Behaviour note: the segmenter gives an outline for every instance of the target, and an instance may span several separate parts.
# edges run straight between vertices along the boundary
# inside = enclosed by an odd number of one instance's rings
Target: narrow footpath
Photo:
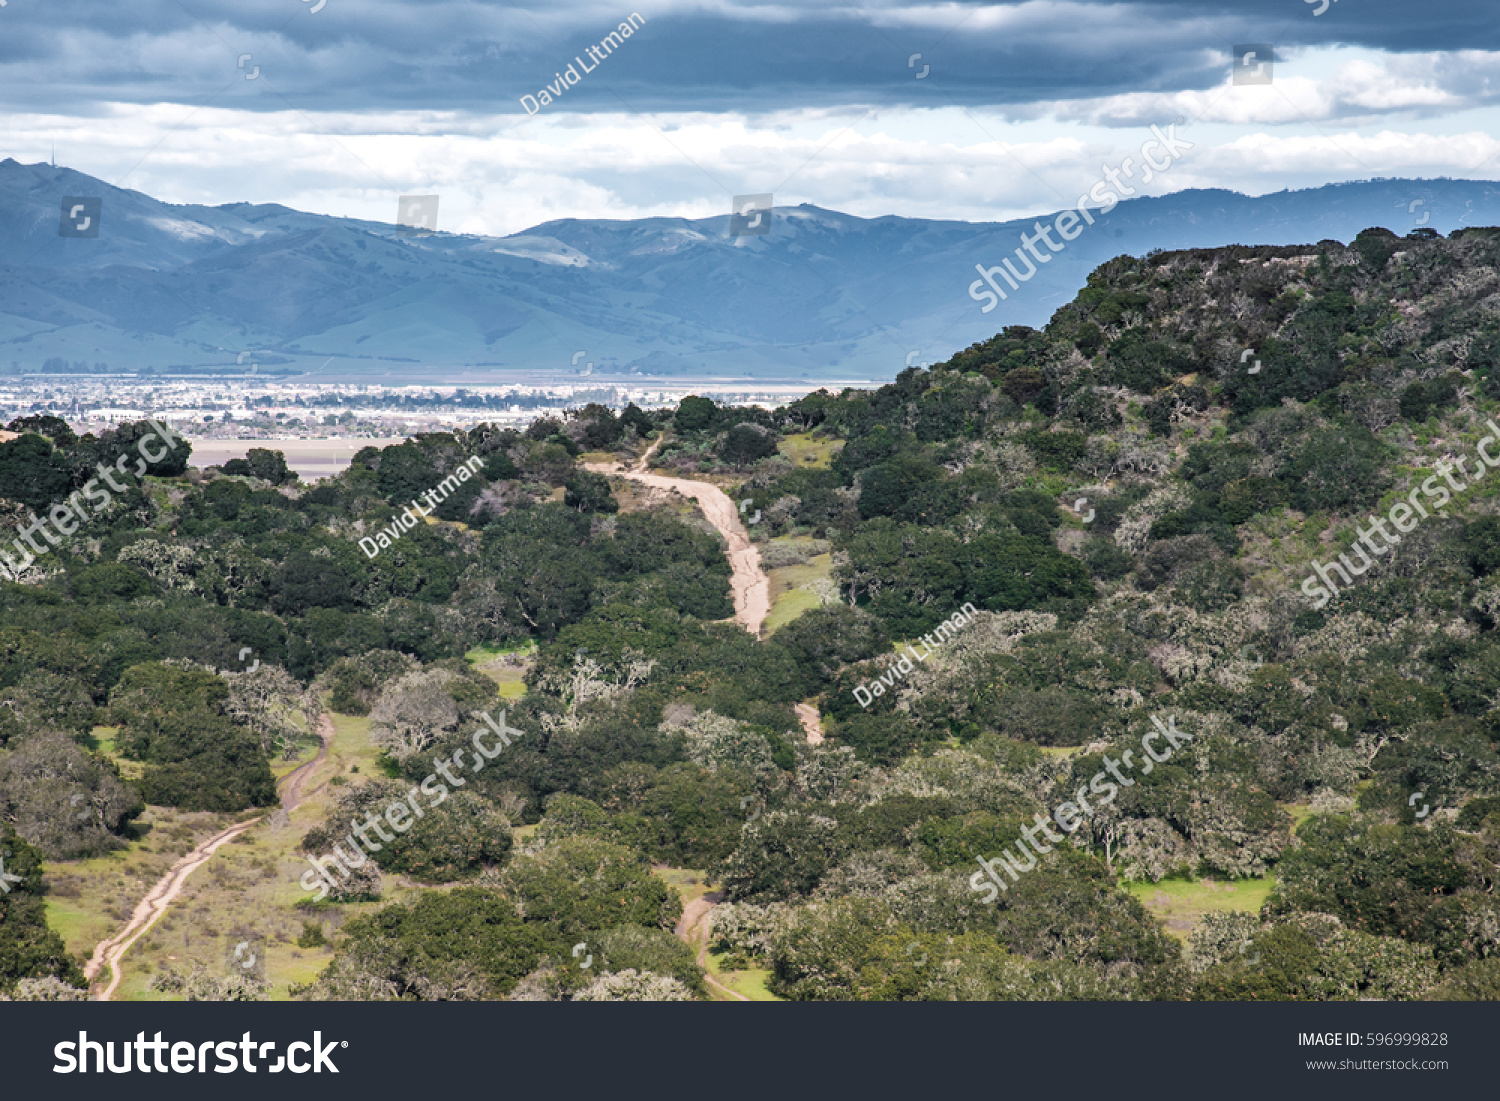
[[[675,930],[676,935],[691,947],[697,948],[696,961],[703,972],[707,984],[715,990],[733,1000],[750,1001],[748,997],[733,990],[719,982],[708,969],[706,957],[710,934],[711,911],[717,903],[706,897],[688,903]]]
[[[179,895],[193,872],[208,862],[219,848],[261,821],[261,816],[228,827],[208,838],[178,860],[152,888],[136,907],[129,921],[119,933],[97,945],[83,973],[92,986],[105,966],[111,971],[108,986],[94,990],[93,1000],[110,1001],[124,977],[121,963],[129,948],[159,920]],[[283,809],[289,813],[301,803],[306,782],[315,768],[325,760],[334,731],[331,719],[326,713],[319,722],[320,749],[318,755],[284,777],[280,783]]]

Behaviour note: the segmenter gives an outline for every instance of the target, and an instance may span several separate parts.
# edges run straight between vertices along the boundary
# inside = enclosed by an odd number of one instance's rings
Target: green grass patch
[[[1294,835],[1304,822],[1316,813],[1308,804],[1282,804],[1281,809],[1285,810],[1293,819],[1292,831]]]
[[[724,954],[709,952],[705,957],[709,971],[719,983],[752,1001],[786,1001],[768,990],[766,983],[771,974],[770,970],[759,968],[731,971],[723,971],[721,963]],[[733,1000],[710,987],[710,992],[715,1000],[728,1001]]]
[[[804,589],[794,589],[784,593],[774,601],[771,610],[764,623],[763,630],[768,636],[806,612],[821,606],[821,601],[818,596]]]
[[[679,893],[685,909],[690,903],[697,901],[711,890],[705,872],[698,870],[676,868],[664,865],[654,865],[652,871]]]
[[[84,740],[85,747],[114,759],[117,755],[116,740],[118,732],[118,726],[98,726],[93,728],[91,732]]]
[[[500,697],[507,700],[523,698],[526,693],[527,689],[525,682],[526,671],[522,669],[507,669],[495,675]]]
[[[844,446],[845,441],[825,438],[808,433],[788,435],[778,442],[778,452],[799,468],[812,469],[825,469],[831,466],[833,458]]]
[[[526,694],[525,676],[537,651],[534,641],[528,640],[523,643],[507,647],[484,645],[476,647],[466,653],[465,659],[479,671],[495,681],[502,700],[520,699]],[[514,664],[519,657],[522,664]]]
[[[534,657],[537,651],[536,643],[532,640],[508,646],[489,644],[482,644],[471,649],[464,655],[466,661],[475,665],[514,655],[519,655],[527,657]]]
[[[240,815],[199,812],[188,813],[150,805],[133,826],[140,839],[125,848],[105,855],[77,861],[48,861],[45,866],[45,906],[49,924],[62,937],[69,952],[86,960],[99,942],[115,934],[129,918],[139,901],[169,869],[173,863],[203,840],[235,821]]]
[[[1206,913],[1233,911],[1258,912],[1275,886],[1274,876],[1268,876],[1222,881],[1210,879],[1192,880],[1165,880],[1155,883],[1126,881],[1121,885],[1138,899],[1154,917],[1161,921],[1167,933],[1180,940],[1185,940]]]
[[[115,764],[124,778],[131,781],[139,780],[144,773],[145,767],[143,762],[127,759],[121,755],[117,744],[118,726],[95,726],[83,743],[85,747],[98,753]]]
[[[767,636],[807,611],[820,606],[822,599],[804,587],[814,581],[831,580],[833,569],[832,554],[821,554],[813,557],[804,564],[769,570],[771,608],[764,625],[764,632]]]
[[[326,775],[354,772],[369,775],[381,775],[381,752],[371,744],[368,734],[369,718],[330,713],[334,728],[334,735],[329,746],[329,762],[333,767]],[[323,781],[315,777],[311,783],[315,785]]]

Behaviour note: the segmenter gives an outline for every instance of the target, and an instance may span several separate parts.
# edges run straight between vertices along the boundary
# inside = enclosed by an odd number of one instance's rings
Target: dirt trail
[[[260,821],[259,817],[226,829],[214,835],[177,861],[168,872],[139,903],[123,930],[114,937],[100,943],[83,971],[91,984],[103,967],[108,966],[112,972],[110,984],[96,995],[94,1000],[109,1001],[122,980],[121,960],[126,952],[162,915],[179,893],[192,872],[209,860],[217,849]]]
[[[283,809],[289,812],[296,808],[301,803],[303,796],[303,787],[314,770],[327,759],[328,752],[334,733],[331,717],[325,713],[320,718],[318,732],[320,739],[320,748],[315,758],[303,764],[283,778],[282,803]]]
[[[709,986],[735,1000],[747,1001],[751,999],[719,983],[707,968],[706,958],[709,939],[709,916],[716,903],[710,895],[687,904],[675,931],[676,935],[689,945],[697,948],[697,963],[703,970],[706,981]]]
[[[793,706],[794,710],[805,731],[809,744],[820,744],[824,739],[820,714],[816,706],[810,703],[800,703]]]
[[[770,610],[769,579],[761,566],[759,550],[750,540],[734,502],[718,488],[706,482],[649,474],[649,460],[663,441],[664,436],[651,445],[633,468],[625,473],[608,464],[587,464],[587,468],[597,473],[620,475],[652,488],[674,490],[697,501],[707,519],[727,540],[732,571],[731,584],[738,623],[757,637]],[[722,984],[708,971],[706,958],[710,934],[710,916],[718,896],[710,895],[688,903],[674,933],[697,951],[696,960],[711,988],[736,1001],[752,1000]],[[811,743],[823,740],[818,713],[812,705],[800,704],[795,708]]]
[[[586,464],[586,468],[597,473],[620,475],[652,488],[673,490],[696,500],[708,520],[725,538],[729,547],[728,558],[732,568],[731,584],[736,612],[736,620],[749,632],[758,636],[770,609],[769,579],[761,566],[759,550],[751,541],[740,519],[735,503],[718,488],[706,482],[651,474],[646,471],[649,459],[663,440],[659,438],[630,471],[622,473],[609,464]]]
[[[127,951],[164,913],[181,892],[191,874],[208,861],[219,848],[262,820],[258,817],[233,825],[211,836],[177,861],[137,905],[129,921],[119,933],[97,945],[83,973],[91,984],[106,965],[111,970],[111,979],[107,987],[95,994],[94,1000],[109,1001],[124,977],[120,963]],[[331,719],[325,714],[319,722],[320,749],[318,755],[283,778],[282,804],[284,811],[291,812],[301,802],[303,787],[314,768],[325,760],[334,731]]]

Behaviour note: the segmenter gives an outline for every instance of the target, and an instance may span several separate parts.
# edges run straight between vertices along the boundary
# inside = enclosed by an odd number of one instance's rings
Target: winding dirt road
[[[732,568],[731,585],[736,611],[736,620],[748,631],[757,637],[770,609],[769,578],[761,567],[759,550],[751,541],[733,501],[717,487],[705,482],[648,473],[649,459],[664,440],[659,437],[630,471],[621,472],[609,464],[585,464],[587,469],[600,474],[623,476],[652,488],[672,490],[697,501],[706,518],[724,537],[728,544],[728,558]]]
[[[719,983],[707,967],[706,956],[710,933],[709,916],[716,902],[706,897],[691,902],[687,905],[675,930],[676,935],[686,943],[697,948],[696,962],[703,971],[706,982],[709,986],[735,1000],[748,1001],[752,999]]]
[[[757,638],[770,609],[769,578],[761,566],[759,550],[751,541],[734,502],[718,488],[705,482],[648,473],[649,460],[665,437],[657,439],[631,470],[623,472],[608,464],[587,464],[587,468],[597,473],[625,477],[651,488],[673,490],[698,502],[706,518],[725,537],[732,571],[731,584],[738,623]],[[752,999],[723,985],[708,971],[706,959],[712,910],[717,901],[706,897],[687,904],[675,931],[679,938],[697,949],[697,961],[709,986],[732,1000],[748,1001]],[[823,736],[817,710],[808,704],[797,704],[795,709],[811,743],[816,744]]]
[[[155,924],[179,895],[191,874],[208,861],[219,848],[261,821],[261,816],[228,827],[208,838],[178,860],[137,905],[130,919],[119,933],[97,945],[83,973],[91,985],[104,967],[110,968],[111,978],[106,988],[95,992],[94,1000],[109,1002],[123,979],[121,961],[131,946]],[[288,774],[281,782],[282,807],[288,813],[301,803],[305,783],[316,767],[325,760],[334,731],[330,717],[325,714],[320,721],[318,731],[321,743],[318,755]]]
[[[705,482],[648,474],[647,469],[650,458],[663,441],[664,436],[651,445],[632,470],[625,472],[613,470],[606,464],[588,464],[588,469],[600,473],[621,475],[654,488],[671,489],[697,500],[705,515],[729,543],[732,572],[731,583],[736,609],[736,619],[749,631],[757,636],[769,611],[769,578],[761,566],[759,550],[750,540],[733,501],[717,488]],[[820,744],[824,739],[820,714],[812,703],[799,703],[794,709],[810,744]]]

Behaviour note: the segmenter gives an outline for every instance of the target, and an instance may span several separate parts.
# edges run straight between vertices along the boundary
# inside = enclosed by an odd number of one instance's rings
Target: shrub
[[[605,476],[585,470],[577,470],[566,480],[564,502],[565,506],[583,513],[618,513],[619,505],[612,493],[608,480]]]
[[[735,426],[728,431],[718,448],[719,457],[725,462],[735,466],[749,466],[761,459],[777,453],[776,435],[759,425],[742,423]]]
[[[706,431],[713,428],[719,411],[717,405],[710,399],[694,395],[683,397],[675,414],[673,424],[676,429],[683,432]]]

